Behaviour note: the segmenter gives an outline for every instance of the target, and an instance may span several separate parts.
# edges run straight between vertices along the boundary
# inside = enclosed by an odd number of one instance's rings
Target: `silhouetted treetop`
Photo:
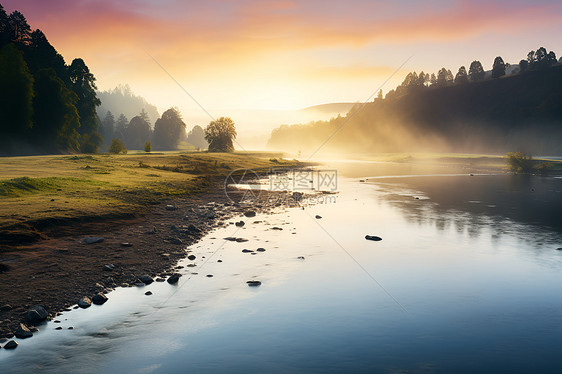
[[[455,81],[454,79],[455,84],[461,84],[468,83],[468,77],[467,72],[465,66],[461,66],[458,71],[455,77]]]
[[[485,72],[482,65],[480,61],[475,60],[470,65],[468,74],[470,79],[472,82],[476,82],[484,79],[485,75]]]
[[[177,108],[170,108],[162,114],[161,118],[158,119],[155,124],[152,144],[154,149],[165,150],[170,150],[177,149],[180,139],[184,137],[185,133],[186,125],[182,118],[181,114]]]
[[[502,58],[499,56],[495,58],[492,69],[492,78],[498,78],[505,75],[506,71],[506,65]]]

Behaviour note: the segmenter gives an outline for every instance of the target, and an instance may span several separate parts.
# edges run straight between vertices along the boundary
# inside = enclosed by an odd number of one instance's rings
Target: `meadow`
[[[145,213],[150,206],[172,198],[189,196],[207,191],[216,178],[223,177],[238,169],[251,169],[257,171],[266,171],[271,168],[295,166],[299,162],[283,160],[280,153],[239,152],[231,153],[183,152],[138,153],[122,155],[70,155],[15,157],[0,158],[0,245],[21,244],[32,242],[50,235],[63,235],[66,229],[81,223],[134,218]]]

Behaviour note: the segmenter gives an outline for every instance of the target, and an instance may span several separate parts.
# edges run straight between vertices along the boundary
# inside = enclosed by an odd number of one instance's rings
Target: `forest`
[[[9,15],[0,4],[0,112],[2,116],[0,123],[0,155],[19,155],[73,153],[95,153],[107,150],[114,138],[120,138],[129,149],[143,149],[149,141],[155,150],[176,150],[180,141],[190,139],[196,147],[205,148],[207,144],[203,136],[203,131],[199,126],[186,135],[186,124],[177,108],[170,108],[158,119],[158,110],[143,98],[133,94],[127,85],[108,91],[98,92],[95,77],[83,59],[77,57],[69,65],[48,40],[45,34],[39,29],[33,30],[22,13],[16,10]],[[115,118],[110,109],[120,114]],[[132,117],[130,122],[124,112]],[[151,122],[149,114],[155,122]]]
[[[0,154],[21,154],[71,152],[81,152],[92,153],[98,151],[103,140],[99,132],[99,121],[95,111],[100,102],[95,93],[95,78],[82,58],[76,58],[69,65],[49,42],[42,30],[32,30],[23,14],[15,11],[8,15],[0,4],[0,88],[0,111],[3,117],[0,126],[1,143]]]
[[[330,120],[297,125],[285,125],[273,130],[268,144],[269,148],[297,151],[302,151],[305,155],[314,151],[330,138],[322,148],[332,152],[375,152],[430,151],[502,153],[517,150],[538,154],[559,154],[562,150],[562,106],[562,66],[556,59],[555,53],[542,48],[532,51],[516,66],[509,66],[498,56],[494,61],[491,71],[485,72],[480,61],[473,61],[468,71],[463,65],[455,77],[448,69],[442,68],[437,75],[412,72],[408,74],[401,85],[387,93],[384,98],[380,90],[373,102],[355,105],[347,114]],[[505,74],[509,68],[511,74]]]

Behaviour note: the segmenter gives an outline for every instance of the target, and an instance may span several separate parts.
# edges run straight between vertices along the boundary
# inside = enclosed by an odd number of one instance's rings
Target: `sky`
[[[177,105],[189,124],[206,124],[212,117],[229,116],[257,134],[276,123],[271,114],[331,102],[364,102],[381,87],[385,93],[399,84],[409,71],[435,72],[443,66],[455,73],[461,65],[468,66],[472,60],[480,60],[486,69],[490,69],[494,58],[499,55],[507,62],[516,63],[530,51],[543,46],[562,56],[562,1],[476,0],[469,1],[441,0],[370,1],[292,0],[265,1],[251,0],[122,0],[0,0],[7,12],[18,10],[24,14],[33,29],[40,28],[69,64],[76,57],[82,57],[95,76],[99,90],[111,89],[120,84],[129,84],[133,91],[158,107],[160,112]],[[261,119],[260,114],[270,113]]]

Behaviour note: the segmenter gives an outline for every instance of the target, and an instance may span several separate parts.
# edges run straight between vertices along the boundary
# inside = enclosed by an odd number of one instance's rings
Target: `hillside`
[[[379,152],[414,151],[441,151],[501,153],[513,150],[522,150],[535,154],[558,154],[562,152],[562,66],[559,64],[549,68],[506,76],[500,78],[443,87],[416,87],[374,102],[365,104],[362,108],[356,106],[344,117],[302,125],[282,126],[273,131],[268,144],[271,148],[292,151],[305,150],[317,147],[339,128],[338,132],[322,149],[330,151]]]
[[[97,95],[101,102],[100,106],[97,109],[97,113],[100,119],[103,119],[109,110],[116,118],[121,114],[128,118],[132,118],[138,115],[143,109],[147,114],[149,124],[153,125],[154,123],[160,116],[156,107],[148,102],[142,97],[134,94],[129,86],[130,85],[121,85],[111,90],[97,92]]]
[[[348,112],[352,108],[355,103],[347,103],[331,103],[316,105],[304,108],[299,110],[299,112],[308,113],[316,113],[336,115],[340,113],[343,114]]]

